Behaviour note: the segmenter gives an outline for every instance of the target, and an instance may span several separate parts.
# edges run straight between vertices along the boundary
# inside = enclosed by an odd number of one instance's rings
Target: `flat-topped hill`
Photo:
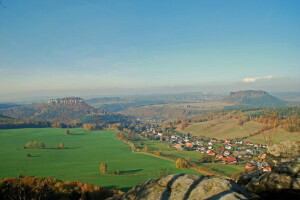
[[[258,90],[242,90],[240,91],[234,92],[230,92],[230,96],[229,97],[224,99],[223,101],[237,105],[241,106],[252,107],[282,107],[287,106],[287,102],[277,98],[271,95],[267,92]]]

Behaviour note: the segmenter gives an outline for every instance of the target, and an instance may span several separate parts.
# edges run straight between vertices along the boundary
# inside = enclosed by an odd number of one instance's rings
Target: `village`
[[[243,165],[246,171],[251,171],[251,173],[260,174],[271,171],[271,167],[269,165],[266,161],[266,153],[267,145],[257,143],[253,143],[236,138],[237,139],[231,139],[221,140],[219,139],[206,137],[198,138],[189,134],[184,134],[177,132],[172,133],[174,134],[165,134],[153,127],[146,130],[139,135],[149,139],[156,140],[167,143],[173,148],[177,150],[186,151],[194,151],[199,152],[199,156],[203,157],[202,162],[216,162],[226,164],[230,164]]]

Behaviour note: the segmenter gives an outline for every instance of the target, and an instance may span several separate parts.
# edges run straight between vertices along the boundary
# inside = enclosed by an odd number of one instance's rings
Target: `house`
[[[214,156],[215,154],[215,153],[211,151],[210,150],[209,155]]]
[[[253,146],[253,144],[252,143],[247,141],[245,144],[249,146]]]
[[[271,167],[270,166],[266,166],[268,167],[263,168],[263,172],[267,172],[271,171]]]
[[[260,159],[265,159],[266,158],[266,154],[263,154],[257,157]]]
[[[208,146],[208,149],[213,149],[213,147],[212,146]]]
[[[212,146],[214,144],[211,142],[212,141],[208,142],[208,145]]]
[[[243,141],[238,140],[237,139],[236,144],[243,144]]]
[[[231,142],[231,140],[230,139],[226,139],[225,143],[226,142],[228,144],[232,143]]]
[[[231,146],[230,145],[226,145],[225,148],[225,149],[230,150],[231,150]]]
[[[198,139],[196,142],[197,145],[203,146],[203,141],[202,141]]]
[[[230,154],[229,151],[225,151],[223,154],[224,156],[228,156]]]
[[[220,159],[224,157],[220,154],[218,154],[217,153],[216,158]]]
[[[254,146],[258,148],[259,147],[261,147],[261,144],[257,143],[254,145]]]
[[[186,143],[185,146],[189,148],[193,148],[193,147],[192,143]]]
[[[247,163],[245,166],[245,168],[251,168],[256,167],[250,163]]]
[[[244,157],[249,158],[253,157],[253,154],[246,153],[244,156]]]
[[[251,149],[246,149],[246,152],[250,154],[253,154],[253,150]]]
[[[233,156],[229,156],[226,158],[222,158],[222,161],[225,163],[223,164],[233,163],[237,161],[236,159],[237,158]]]
[[[231,155],[231,156],[226,157],[228,158],[223,158],[221,159],[225,162],[223,163],[228,163],[226,164],[231,163],[237,162],[236,157],[235,157]]]
[[[212,150],[207,150],[206,152],[208,155],[211,151]]]
[[[178,143],[178,144],[175,145],[175,148],[179,150],[182,150],[183,149],[183,145]]]
[[[217,142],[217,139],[215,138],[211,138],[211,142]]]

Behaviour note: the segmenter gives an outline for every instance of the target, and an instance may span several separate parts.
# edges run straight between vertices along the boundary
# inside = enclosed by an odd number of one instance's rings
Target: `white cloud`
[[[245,78],[244,77],[243,82],[248,83],[256,82],[258,80],[263,79],[261,77],[257,77],[255,78]]]
[[[272,79],[275,77],[271,75],[267,75],[269,76],[260,77],[248,78],[244,78],[242,81],[245,83],[251,83],[255,82],[259,80],[267,80]]]
[[[271,75],[267,75],[269,76],[265,76],[264,79],[273,79],[275,77]]]

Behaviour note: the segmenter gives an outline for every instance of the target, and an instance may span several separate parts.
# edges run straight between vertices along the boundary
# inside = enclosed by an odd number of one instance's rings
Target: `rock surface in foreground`
[[[247,199],[247,195],[245,191],[239,186],[234,182],[228,179],[210,176],[193,175],[183,174],[178,174],[174,175],[169,175],[159,180],[149,180],[134,187],[130,190],[126,194],[120,195],[110,198],[110,200],[141,200],[145,199],[150,200],[168,200],[166,199],[175,200],[200,200],[202,199],[215,200],[213,199],[224,200]]]
[[[274,171],[270,172],[264,174],[258,178],[254,178],[248,183],[246,187],[248,191],[256,194],[260,196],[264,199],[300,199],[300,159],[299,157],[294,160],[289,162],[282,162]]]

